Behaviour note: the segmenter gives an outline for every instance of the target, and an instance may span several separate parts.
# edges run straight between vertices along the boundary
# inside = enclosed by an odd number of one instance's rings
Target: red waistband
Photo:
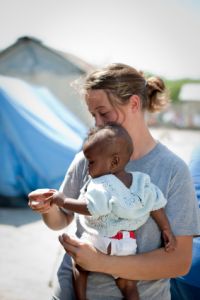
[[[111,238],[120,240],[123,239],[123,231],[119,231],[119,233],[118,231],[116,235],[111,237]],[[135,239],[136,239],[135,232],[133,231],[129,231],[129,237]]]

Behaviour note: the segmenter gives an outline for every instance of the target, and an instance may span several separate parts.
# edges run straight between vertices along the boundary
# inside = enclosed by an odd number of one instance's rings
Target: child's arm
[[[162,233],[163,238],[165,247],[165,250],[168,252],[173,251],[176,247],[176,239],[171,229],[168,218],[167,217],[163,208],[160,209],[156,210],[155,210],[151,212],[151,215],[159,227]]]
[[[48,200],[49,200],[51,204],[55,204],[60,207],[62,207],[73,212],[78,213],[85,215],[91,215],[88,210],[86,201],[84,201],[84,199],[79,200],[70,198],[66,198],[63,193],[59,192],[55,192]]]

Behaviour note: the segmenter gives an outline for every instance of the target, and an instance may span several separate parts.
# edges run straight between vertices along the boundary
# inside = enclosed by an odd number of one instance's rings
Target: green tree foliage
[[[182,86],[187,83],[200,83],[200,80],[184,79],[176,80],[172,80],[164,79],[166,85],[169,91],[171,100],[173,102],[177,102],[181,99],[179,99],[179,94]]]
[[[157,76],[163,79],[169,92],[172,103],[179,102],[179,94],[182,86],[187,83],[200,83],[200,79],[192,79],[188,78],[175,80],[170,80],[161,76],[147,72],[145,72],[145,75],[148,79],[148,77]]]

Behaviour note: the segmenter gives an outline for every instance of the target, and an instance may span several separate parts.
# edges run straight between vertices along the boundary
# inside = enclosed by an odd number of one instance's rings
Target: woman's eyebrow
[[[106,107],[101,105],[96,107],[95,108],[93,111],[89,110],[89,111],[91,114],[95,111],[102,108],[104,108]]]
[[[103,105],[96,107],[96,109],[103,108],[105,108],[105,106],[101,106]]]

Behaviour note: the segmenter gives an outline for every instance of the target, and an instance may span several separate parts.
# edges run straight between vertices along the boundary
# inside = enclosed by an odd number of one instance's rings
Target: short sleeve
[[[182,162],[182,166],[174,166],[173,177],[169,189],[168,197],[168,202],[166,208],[166,212],[168,216],[172,229],[175,235],[200,235],[200,212],[196,198],[191,176],[188,168],[186,164]]]
[[[79,152],[75,157],[68,169],[66,173],[65,177],[59,189],[60,193],[61,192],[67,197],[75,199],[78,199],[80,192],[81,189],[87,179],[87,162],[83,154],[83,152]],[[68,210],[64,209],[65,208],[60,208],[62,211],[68,213]]]
[[[87,205],[88,209],[92,216],[97,218],[101,216],[109,214],[111,212],[112,206],[111,201],[108,201],[112,198],[111,197],[108,191],[106,191],[102,184],[98,184],[91,181],[88,186],[87,193],[86,191],[85,196],[87,203]]]
[[[69,168],[68,169],[64,179],[60,187],[59,191],[63,193],[67,197],[76,199],[79,197],[80,191],[82,187],[87,179],[86,177],[87,171],[87,165],[86,160],[84,157],[83,152],[77,153]]]

